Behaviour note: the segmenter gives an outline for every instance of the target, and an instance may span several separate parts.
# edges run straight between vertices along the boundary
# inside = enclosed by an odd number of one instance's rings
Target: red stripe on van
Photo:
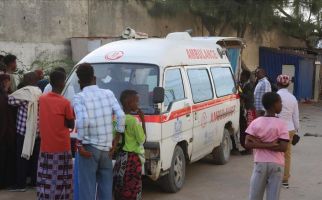
[[[191,112],[191,107],[188,107],[174,111],[171,114],[167,119],[167,116],[165,115],[146,115],[145,117],[145,121],[151,123],[161,123],[169,121],[177,118],[182,116],[190,114],[192,112],[198,111],[217,105],[233,100],[238,99],[240,98],[238,94],[237,95],[233,94],[235,95],[231,95],[217,99],[201,103],[197,104],[192,106],[192,110]]]

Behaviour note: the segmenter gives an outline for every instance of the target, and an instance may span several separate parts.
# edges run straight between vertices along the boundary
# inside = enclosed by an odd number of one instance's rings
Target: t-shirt
[[[142,155],[144,152],[143,144],[145,140],[145,136],[144,131],[142,127],[138,122],[138,120],[133,116],[128,114],[126,115],[125,126],[126,126],[124,134],[125,134],[125,143],[123,149],[123,150],[129,152],[133,152]]]
[[[70,143],[70,133],[69,129],[65,125],[65,120],[74,120],[74,115],[73,110],[69,101],[62,96],[56,93],[50,92],[50,93],[42,95],[39,100],[39,123],[40,127],[41,147],[41,152],[49,152],[54,153],[70,151],[71,150]]]
[[[249,126],[246,131],[246,133],[255,137],[259,139],[263,142],[272,142],[278,139],[281,140],[285,141],[289,141],[289,134],[287,126],[285,122],[281,119],[274,117],[260,117],[256,119],[249,125]],[[284,154],[283,152],[279,152],[273,151],[266,149],[254,149],[254,162],[269,162],[276,163],[282,165],[284,165],[285,160],[284,158]]]

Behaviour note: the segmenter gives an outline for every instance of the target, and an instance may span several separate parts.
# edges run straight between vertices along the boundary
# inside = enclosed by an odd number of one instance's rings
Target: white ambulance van
[[[176,192],[183,187],[186,171],[186,164],[195,162],[206,156],[211,155],[216,164],[225,164],[230,159],[231,143],[230,135],[238,131],[239,123],[239,108],[240,102],[230,64],[224,50],[219,45],[201,40],[193,40],[189,34],[185,32],[169,33],[166,38],[158,39],[135,39],[123,40],[107,44],[95,50],[82,59],[79,63],[89,62],[94,68],[98,87],[112,90],[118,99],[124,89],[132,89],[137,91],[140,97],[140,107],[144,111],[147,128],[147,141],[145,145],[146,154],[145,175],[154,180],[159,180],[164,190],[170,192]],[[64,93],[67,98],[71,99],[74,94],[80,91],[78,80],[75,72],[77,65],[68,79]]]

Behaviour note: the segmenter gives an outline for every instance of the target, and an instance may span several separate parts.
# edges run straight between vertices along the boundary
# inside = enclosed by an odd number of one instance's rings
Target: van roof
[[[90,63],[104,63],[108,62],[115,63],[144,63],[157,65],[161,67],[185,65],[223,64],[229,64],[229,61],[227,57],[223,52],[221,47],[215,43],[204,40],[193,40],[187,32],[178,32],[176,33],[171,33],[165,38],[153,38],[137,40],[136,39],[122,40],[109,43],[95,50],[83,58],[79,63],[87,62]]]

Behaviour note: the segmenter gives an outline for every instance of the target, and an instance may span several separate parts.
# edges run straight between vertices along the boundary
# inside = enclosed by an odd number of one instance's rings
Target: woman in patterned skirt
[[[120,149],[117,154],[116,163],[114,169],[114,177],[113,184],[114,194],[115,200],[142,200],[142,182],[141,178],[142,174],[142,168],[144,161],[144,151],[143,144],[145,141],[145,124],[144,115],[138,107],[139,98],[136,91],[130,90],[125,90],[121,95],[121,102],[123,106],[124,111],[126,115],[126,119],[125,123],[126,127],[124,135],[122,138],[122,144]],[[142,122],[142,126],[138,123],[136,118],[129,113],[138,113],[140,119]]]
[[[38,162],[37,183],[37,198],[40,200],[47,200],[58,199],[71,200],[73,196],[72,179],[73,167],[70,143],[69,129],[73,129],[74,125],[74,116],[72,108],[69,101],[60,95],[65,85],[66,74],[58,71],[53,71],[50,75],[50,83],[53,87],[53,91],[40,97],[39,102],[39,119],[41,143],[41,151]]]

